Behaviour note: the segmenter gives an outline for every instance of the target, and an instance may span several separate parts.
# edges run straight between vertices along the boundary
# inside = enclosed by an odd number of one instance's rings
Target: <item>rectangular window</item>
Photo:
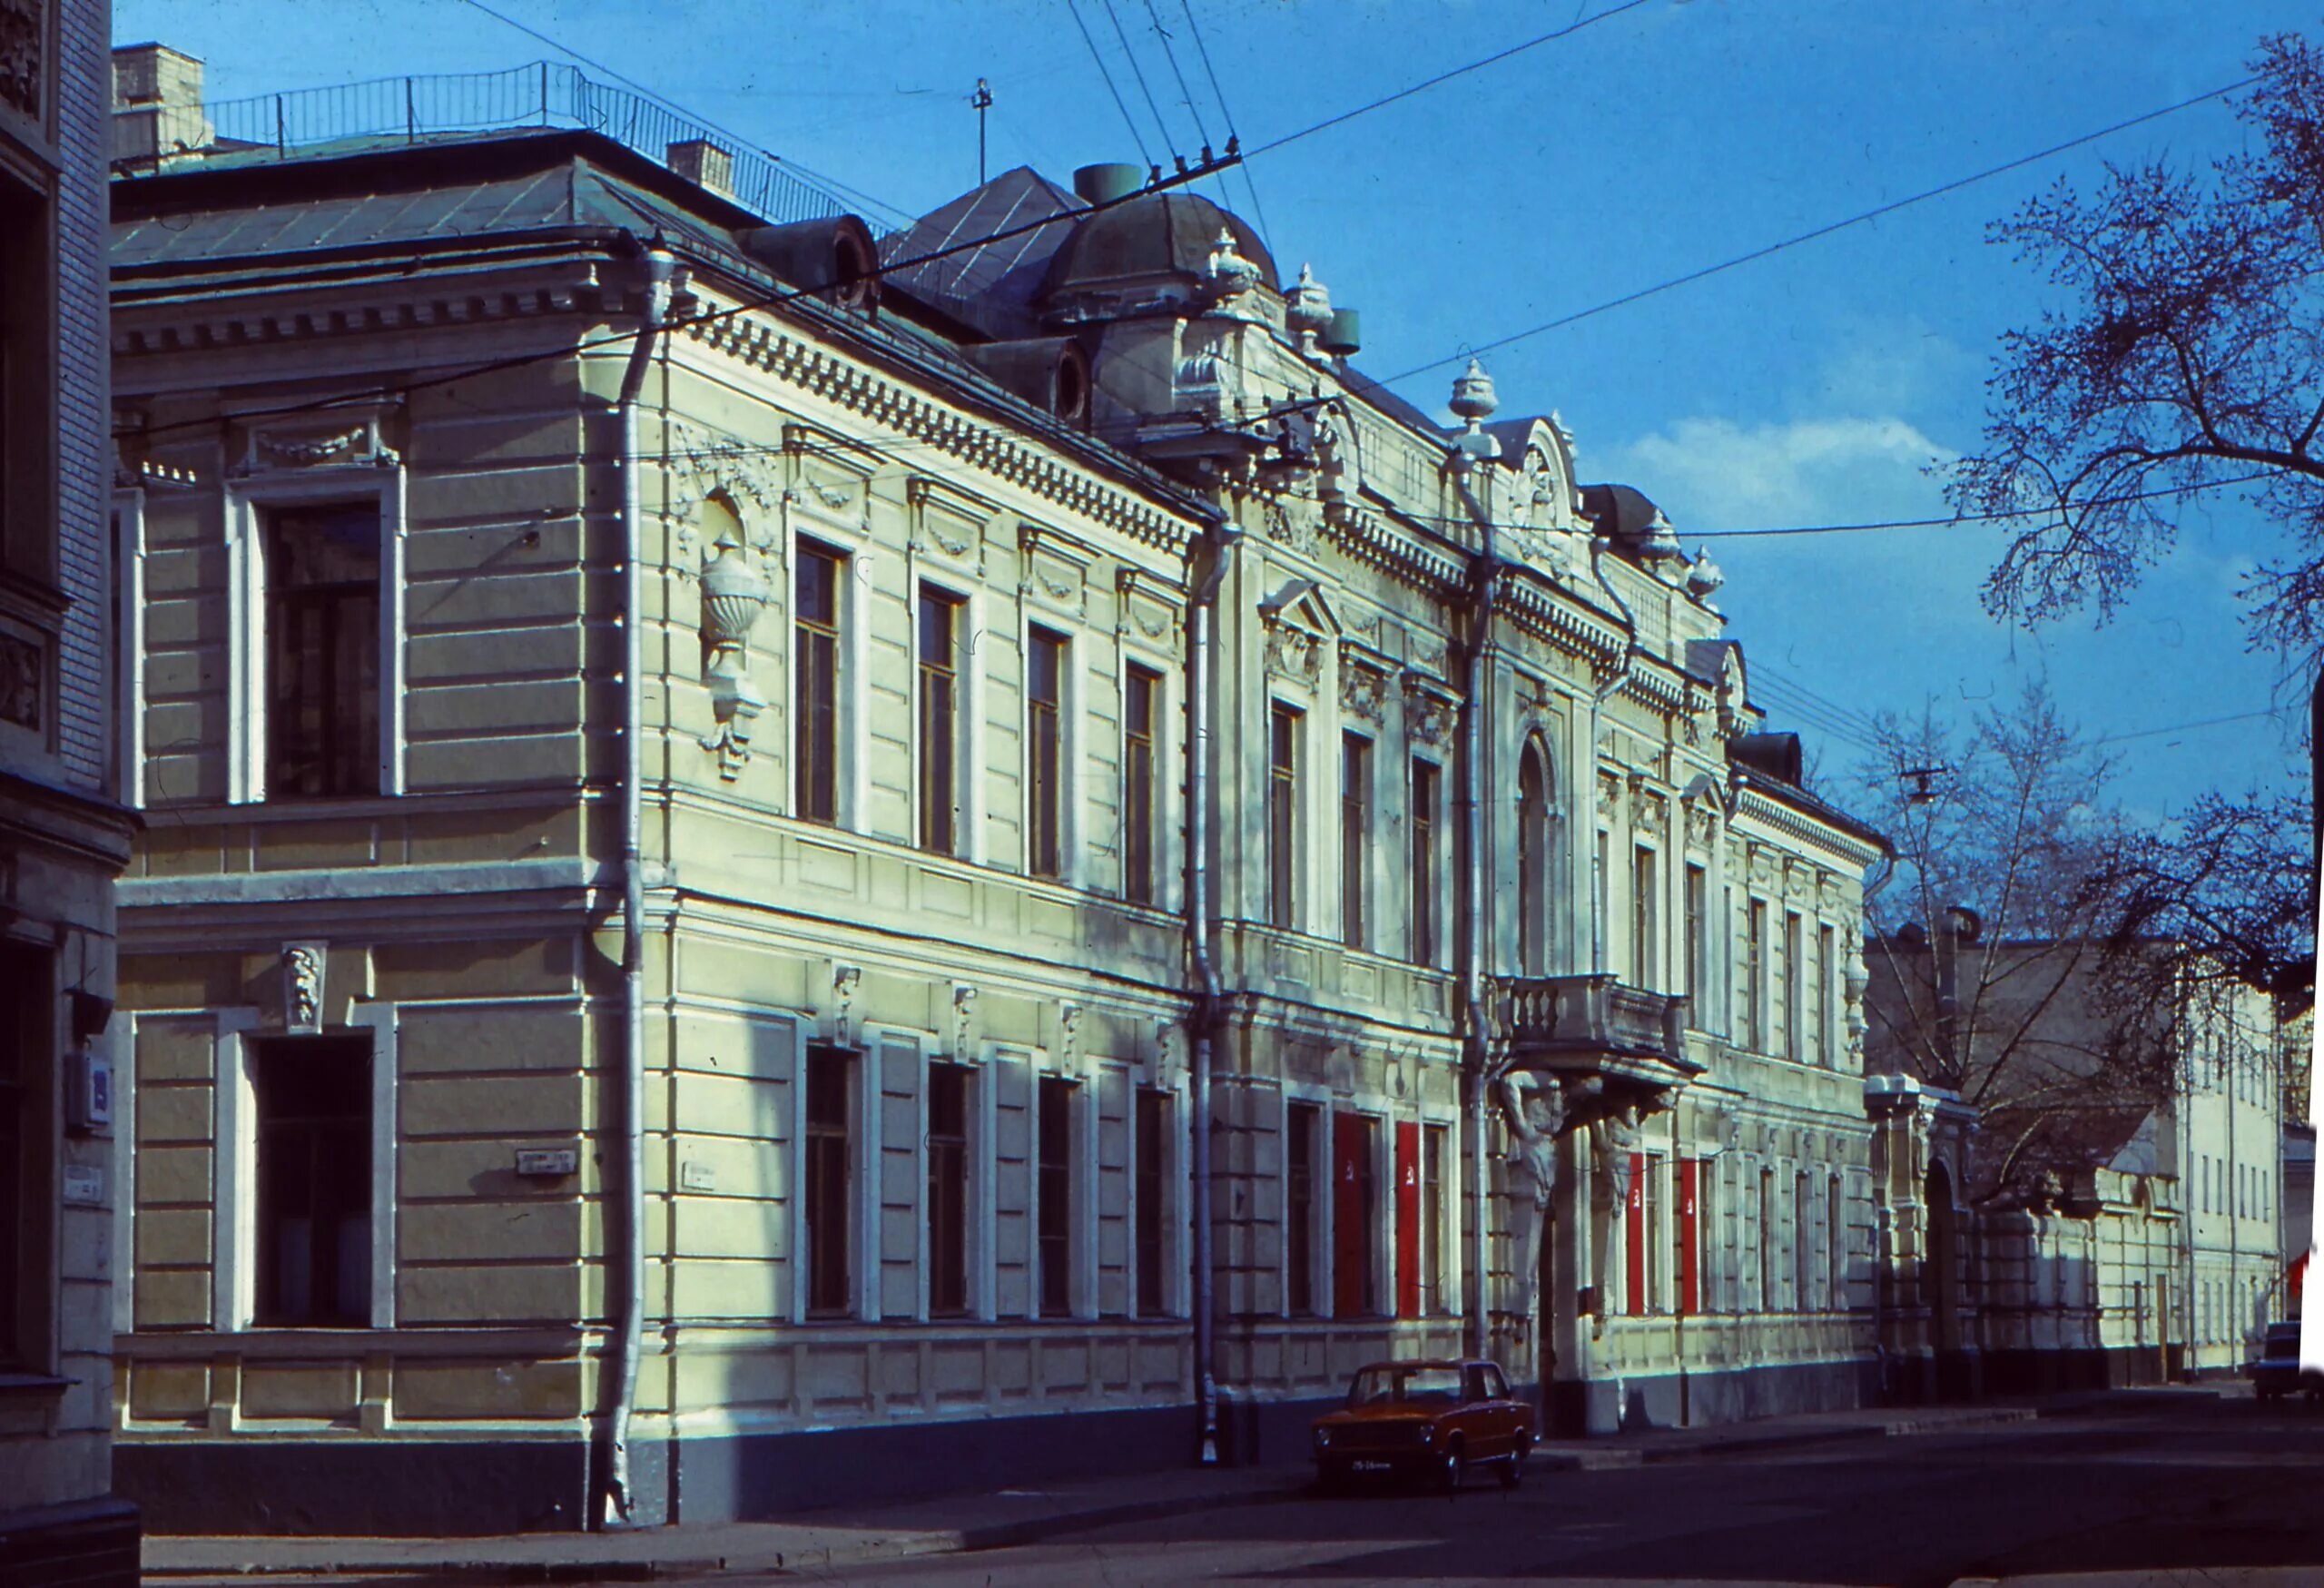
[[[1348,948],[1368,948],[1372,804],[1371,739],[1348,732],[1343,741],[1341,852],[1340,881],[1343,903],[1343,941]]]
[[[1067,641],[1062,636],[1037,627],[1030,629],[1028,640],[1029,835],[1029,870],[1033,875],[1056,879],[1063,874],[1063,823],[1067,798],[1063,713]]]
[[[1161,676],[1155,671],[1132,664],[1126,674],[1124,706],[1125,741],[1123,770],[1124,895],[1130,902],[1142,904],[1156,903],[1158,894],[1156,841],[1159,760],[1157,751],[1157,704]]]
[[[1811,1307],[1812,1245],[1811,1233],[1813,1227],[1810,1177],[1803,1170],[1795,1173],[1792,1227],[1793,1244],[1792,1306],[1795,1310],[1807,1310]]]
[[[1037,1097],[1039,1255],[1040,1268],[1040,1311],[1044,1317],[1065,1317],[1072,1311],[1072,1253],[1074,1221],[1072,1216],[1072,1123],[1077,1085],[1068,1080],[1046,1075],[1039,1080]]]
[[[1653,849],[1639,845],[1634,852],[1632,883],[1632,934],[1630,965],[1635,985],[1649,990],[1660,986],[1659,935],[1657,854]]]
[[[809,1269],[807,1307],[809,1317],[842,1317],[853,1310],[852,1204],[853,1152],[852,1126],[854,1060],[846,1050],[818,1044],[807,1049],[806,1066],[803,1191]]]
[[[266,792],[270,798],[363,796],[380,793],[379,603],[381,524],[375,501],[274,508],[265,514],[266,643]]]
[[[1446,1287],[1445,1234],[1446,1159],[1448,1130],[1444,1126],[1432,1125],[1423,1127],[1422,1225],[1423,1300],[1426,1314],[1438,1317],[1451,1312],[1451,1299]]]
[[[45,1058],[57,1048],[51,1036],[54,1015],[54,973],[48,951],[0,942],[0,1366],[46,1371],[47,1308],[54,1293],[47,1273],[45,1234],[54,1218],[48,1147],[54,1132],[46,1116]]]
[[[52,271],[56,247],[48,204],[25,185],[0,177],[0,569],[51,587],[56,582],[60,545],[54,507],[57,409],[53,351],[57,321]]]
[[[1827,1309],[1837,1311],[1846,1310],[1846,1258],[1845,1212],[1841,1178],[1833,1175],[1828,1180],[1827,1189]]]
[[[1774,1197],[1774,1171],[1770,1167],[1760,1169],[1757,1217],[1758,1297],[1759,1311],[1776,1311],[1773,1285],[1776,1235]]]
[[[794,598],[795,689],[795,809],[800,817],[824,824],[839,820],[839,668],[843,557],[836,552],[803,541],[799,544]]]
[[[1287,1106],[1285,1155],[1285,1218],[1286,1311],[1296,1317],[1315,1315],[1315,1227],[1316,1211],[1315,1177],[1315,1148],[1321,1113],[1316,1105],[1295,1102]]]
[[[1783,960],[1783,1017],[1785,1023],[1785,1053],[1795,1060],[1806,1058],[1803,1000],[1803,922],[1799,913],[1787,911],[1784,921]]]
[[[274,1039],[255,1045],[252,1067],[256,1109],[257,1267],[253,1321],[261,1327],[366,1327],[370,1323],[371,1164],[371,1041],[367,1036]]]
[[[1296,905],[1298,823],[1298,742],[1302,714],[1295,708],[1275,702],[1270,711],[1268,805],[1269,918],[1273,925],[1289,931],[1299,925]]]
[[[1140,1317],[1160,1317],[1168,1311],[1167,1231],[1169,1228],[1171,1112],[1169,1093],[1143,1088],[1136,1093],[1137,1307]]]
[[[1684,962],[1685,982],[1682,991],[1689,998],[1690,1023],[1698,1029],[1707,1029],[1708,1002],[1704,974],[1707,959],[1705,944],[1708,880],[1705,867],[1689,863],[1685,869],[1684,893]]]
[[[1619,926],[1610,921],[1609,901],[1610,886],[1610,838],[1608,833],[1600,830],[1596,836],[1592,872],[1595,948],[1600,965],[1605,965],[1616,951],[1613,936]]]
[[[919,631],[920,737],[919,845],[936,853],[957,853],[960,835],[960,730],[959,616],[962,604],[957,597],[924,584],[920,590]]]
[[[927,1170],[926,1248],[929,1268],[929,1310],[931,1317],[957,1317],[968,1310],[967,1263],[969,1200],[968,1108],[968,1068],[953,1063],[931,1063],[928,1068],[926,1161]]]
[[[1765,972],[1768,908],[1766,902],[1753,897],[1748,903],[1748,932],[1745,973],[1746,1034],[1748,1046],[1754,1051],[1767,1051],[1767,1032],[1765,1027]]]
[[[1817,1002],[1816,1025],[1818,1036],[1818,1058],[1827,1065],[1838,1065],[1841,1052],[1836,1016],[1840,999],[1833,981],[1836,939],[1835,928],[1829,924],[1818,924],[1814,974]]]
[[[1439,952],[1436,916],[1439,870],[1437,850],[1439,768],[1434,763],[1415,757],[1411,765],[1411,911],[1410,955],[1413,963],[1435,965]]]
[[[1334,1316],[1340,1317],[1368,1316],[1379,1306],[1375,1277],[1374,1248],[1379,1208],[1374,1166],[1376,1121],[1369,1116],[1344,1111],[1334,1114],[1334,1159],[1332,1168],[1334,1203],[1333,1273]]]

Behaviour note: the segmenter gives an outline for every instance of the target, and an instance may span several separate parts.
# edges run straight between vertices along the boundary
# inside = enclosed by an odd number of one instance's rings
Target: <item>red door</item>
[[[1334,1114],[1334,1309],[1335,1317],[1362,1317],[1372,1309],[1371,1279],[1374,1205],[1374,1176],[1371,1149],[1372,1120],[1361,1115],[1343,1112]]]
[[[1394,1179],[1395,1212],[1395,1269],[1397,1280],[1398,1317],[1412,1318],[1422,1317],[1423,1304],[1420,1262],[1420,1126],[1415,1122],[1399,1122],[1395,1128]]]
[[[1678,1252],[1679,1289],[1679,1311],[1689,1314],[1699,1311],[1698,1243],[1698,1187],[1701,1159],[1687,1159],[1679,1160]]]
[[[1646,1154],[1634,1152],[1630,1155],[1630,1186],[1626,1202],[1626,1311],[1639,1317],[1647,1311],[1647,1268],[1648,1265],[1646,1201],[1648,1178]]]

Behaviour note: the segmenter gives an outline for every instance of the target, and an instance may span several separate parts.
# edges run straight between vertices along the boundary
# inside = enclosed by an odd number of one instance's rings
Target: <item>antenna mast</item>
[[[978,113],[979,126],[979,184],[982,185],[986,179],[986,129],[987,113],[994,102],[986,78],[980,77],[970,103]]]

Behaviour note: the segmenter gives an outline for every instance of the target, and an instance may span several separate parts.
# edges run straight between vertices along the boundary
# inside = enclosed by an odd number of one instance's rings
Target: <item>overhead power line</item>
[[[1529,39],[1465,64],[1452,68],[1286,134],[1281,135],[1246,152],[1252,156],[1279,149],[1450,82],[1509,59],[1645,5],[1651,0],[1623,0],[1622,4]]]
[[[1084,40],[1106,85],[1120,113],[1143,162],[1151,169],[1156,168],[1150,153],[1094,37],[1090,33],[1075,0],[1064,0]]]
[[[1123,49],[1128,67],[1155,120],[1161,147],[1167,153],[1176,156],[1177,147],[1167,121],[1161,113],[1142,64],[1131,44],[1112,0],[1099,0]]]
[[[1228,133],[1228,150],[1239,149],[1239,134],[1232,111],[1225,96],[1190,0],[1181,0],[1182,9]],[[1264,210],[1249,165],[1246,163],[1239,169],[1261,232],[1272,243],[1278,241]]]

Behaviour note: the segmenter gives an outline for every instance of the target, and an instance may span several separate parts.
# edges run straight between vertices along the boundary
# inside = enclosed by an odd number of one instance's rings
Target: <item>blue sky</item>
[[[1254,160],[1229,197],[1263,228],[1286,273],[1310,260],[1339,304],[1363,309],[1369,373],[1403,371],[2238,80],[2260,34],[2318,25],[2313,8],[2255,0],[2219,8],[2171,0],[1748,5],[1740,0],[1657,0]],[[2201,162],[2240,145],[2241,127],[2217,104],[2182,112],[1998,179],[1487,354],[1506,415],[1556,410],[1578,435],[1583,478],[1627,479],[1660,501],[1682,532],[1941,516],[1935,466],[1977,445],[1990,354],[2001,331],[2040,312],[2042,283],[1984,237],[1986,223],[2047,183],[2155,153]],[[2165,816],[2205,787],[2273,787],[2307,774],[2297,733],[2307,687],[2246,647],[2237,592],[2269,531],[2226,498],[2188,515],[2176,555],[2105,627],[2083,616],[2026,635],[1993,624],[1976,599],[1999,533],[1976,527],[1713,543],[1728,579],[1722,601],[1762,678],[1807,689],[1847,715],[1973,704],[2045,676],[2071,715],[2122,757],[2119,794],[2142,816]],[[1139,156],[1064,0],[978,5],[902,0],[741,5],[690,0],[488,0],[493,8],[638,80],[696,114],[912,214],[932,208],[975,180],[974,80],[992,83],[991,169],[1029,163],[1063,181],[1078,164]],[[1377,0],[1193,0],[1192,9],[1243,142],[1252,147],[1616,3]],[[160,39],[204,58],[213,99],[387,75],[497,69],[557,53],[463,0],[114,0],[118,39]],[[1159,15],[1213,142],[1226,131],[1177,1],[1111,0],[1179,151],[1200,141],[1153,27]],[[1079,0],[1150,152],[1164,147],[1101,0]],[[1407,398],[1441,408],[1452,370],[1440,367],[1399,384]],[[1807,725],[1827,773],[1854,764],[1856,746]],[[2152,729],[2278,707],[2278,717],[2154,734]]]

